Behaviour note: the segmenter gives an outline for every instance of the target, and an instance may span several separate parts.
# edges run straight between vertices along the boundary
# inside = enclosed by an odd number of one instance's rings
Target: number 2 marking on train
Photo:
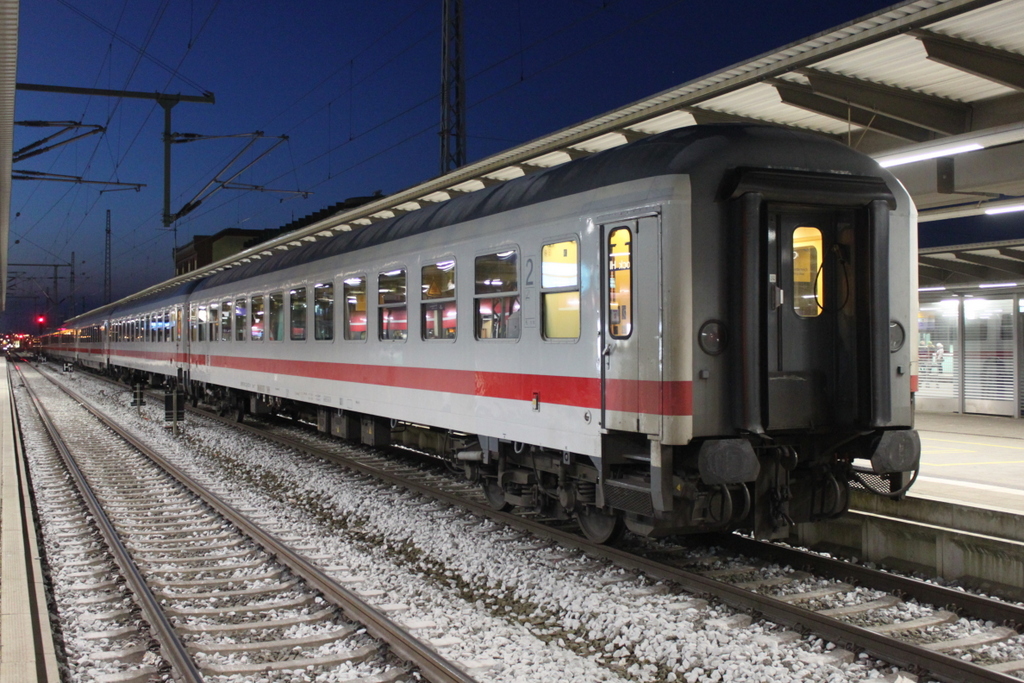
[[[533,258],[527,258],[526,263],[527,273],[525,277],[525,286],[534,286],[534,281],[532,280],[534,267]]]

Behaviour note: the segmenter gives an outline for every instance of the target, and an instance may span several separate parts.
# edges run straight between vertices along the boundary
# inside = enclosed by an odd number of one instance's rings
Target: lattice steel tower
[[[442,175],[461,166],[466,163],[465,92],[465,83],[462,52],[463,0],[443,0],[441,114],[441,131],[440,171]]]

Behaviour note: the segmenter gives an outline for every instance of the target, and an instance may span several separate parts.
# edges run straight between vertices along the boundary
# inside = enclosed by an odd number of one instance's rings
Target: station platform
[[[989,416],[918,412],[914,420],[922,441],[922,463],[920,475],[908,495],[912,497],[926,498],[1003,511],[1024,515],[1024,420]]]

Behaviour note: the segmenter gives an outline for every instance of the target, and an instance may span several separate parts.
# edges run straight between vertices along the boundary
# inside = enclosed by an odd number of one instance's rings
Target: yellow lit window
[[[822,312],[824,272],[822,258],[822,235],[819,229],[812,227],[797,227],[793,234],[793,308],[799,317],[816,317]]]

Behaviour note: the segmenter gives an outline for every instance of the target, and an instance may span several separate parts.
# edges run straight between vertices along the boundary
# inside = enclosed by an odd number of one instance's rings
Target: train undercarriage
[[[603,543],[614,543],[627,529],[639,535],[653,537],[745,529],[760,537],[784,537],[792,524],[825,520],[843,514],[848,508],[850,483],[865,475],[874,479],[881,495],[900,496],[917,464],[920,447],[914,430],[841,434],[824,432],[738,438],[696,440],[686,447],[662,447],[672,475],[659,478],[647,443],[635,435],[612,433],[604,437],[604,457],[598,458],[479,435],[464,434],[417,424],[195,382],[187,386],[193,403],[205,403],[241,422],[247,415],[278,415],[314,424],[320,432],[375,447],[400,447],[442,459],[470,481],[479,484],[489,504],[496,510],[520,509],[553,520],[576,520],[587,538]],[[175,378],[125,371],[114,375],[128,382],[170,387]],[[657,496],[660,480],[666,495]],[[870,461],[866,468],[857,461]]]

